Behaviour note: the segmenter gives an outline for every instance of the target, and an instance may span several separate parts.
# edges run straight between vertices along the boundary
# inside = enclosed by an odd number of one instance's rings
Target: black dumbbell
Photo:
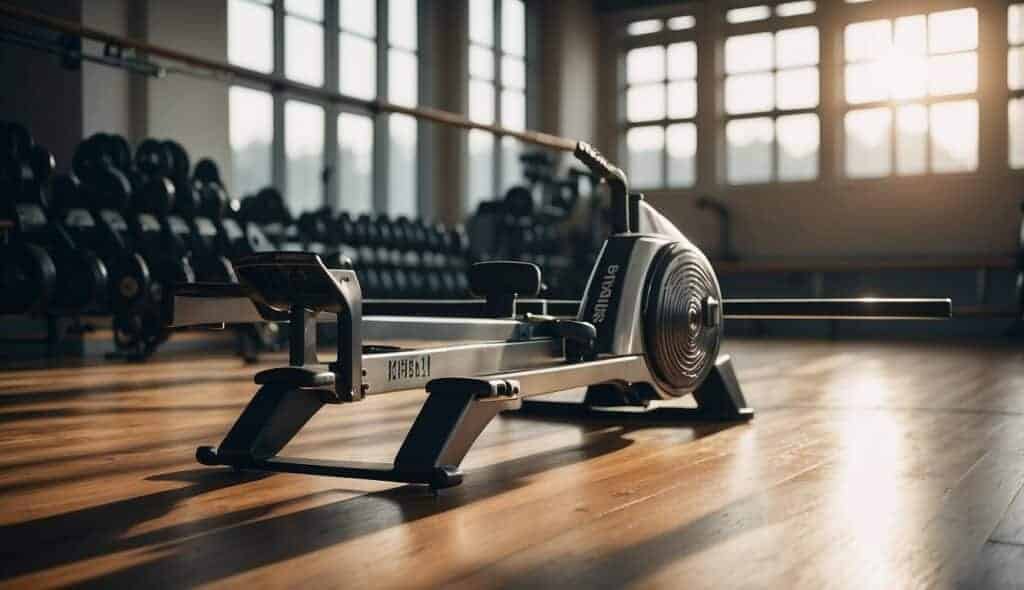
[[[107,268],[109,278],[106,300],[111,310],[120,311],[132,308],[139,304],[148,291],[150,278],[149,267],[142,255],[136,250],[130,240],[127,226],[119,211],[120,207],[110,207],[109,201],[124,202],[125,196],[105,198],[82,187],[76,177],[68,174],[56,175],[52,184],[52,212],[70,235],[74,242],[96,252]],[[118,189],[115,182],[109,190],[126,191],[126,186]]]
[[[35,173],[28,162],[23,163],[30,171],[27,177],[21,171],[18,178],[6,181],[3,219],[7,234],[7,246],[3,260],[5,290],[2,307],[9,312],[41,311],[63,313],[78,313],[95,310],[103,305],[107,289],[107,268],[95,253],[76,244],[69,233],[58,220],[49,216],[47,186],[52,168],[52,156],[39,146],[30,146],[28,151],[21,150],[27,158],[32,151],[36,152]],[[40,255],[40,248],[47,256]]]

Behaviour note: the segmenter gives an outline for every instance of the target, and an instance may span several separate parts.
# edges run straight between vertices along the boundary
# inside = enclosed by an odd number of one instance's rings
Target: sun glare
[[[878,149],[888,153],[895,119],[895,168],[899,174],[924,173],[930,161],[933,171],[968,171],[977,166],[977,102],[972,98],[978,86],[977,33],[977,10],[969,8],[928,14],[861,22],[848,25],[845,31],[845,98],[851,108],[846,117],[848,176],[857,177],[889,175],[894,167],[889,154],[877,154]],[[949,97],[951,102],[936,102],[930,106],[914,103],[927,97],[936,98]],[[930,142],[930,157],[925,151]]]

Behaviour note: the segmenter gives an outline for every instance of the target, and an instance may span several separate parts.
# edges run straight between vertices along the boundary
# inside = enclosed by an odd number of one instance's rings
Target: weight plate
[[[103,302],[106,298],[108,274],[105,264],[92,252],[85,250],[68,250],[55,255],[58,281],[58,289],[55,299],[55,306],[62,310],[80,311]]]
[[[33,244],[16,244],[0,250],[0,308],[5,313],[24,313],[44,310],[52,303],[57,281],[56,267],[50,255],[42,248]]]
[[[150,138],[142,141],[137,148],[135,154],[135,165],[139,170],[148,175],[154,176],[159,175],[164,176],[168,176],[172,174],[173,167],[172,162],[173,158],[169,151],[163,142]]]
[[[209,158],[202,158],[196,164],[193,174],[193,178],[198,181],[205,183],[209,183],[223,185],[219,169],[215,161]]]
[[[660,249],[649,271],[645,288],[643,315],[643,329],[647,355],[658,381],[671,394],[677,396],[692,392],[704,381],[716,361],[722,334],[721,295],[718,281],[707,258],[695,247],[680,243],[670,243]]]

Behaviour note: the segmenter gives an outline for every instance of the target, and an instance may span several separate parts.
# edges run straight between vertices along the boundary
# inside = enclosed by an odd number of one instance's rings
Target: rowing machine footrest
[[[472,264],[469,275],[470,289],[472,294],[485,298],[488,316],[511,318],[515,316],[515,303],[517,297],[534,297],[539,294],[542,282],[540,268],[535,264],[517,261],[490,261]]]
[[[325,370],[316,370],[299,367],[279,367],[258,372],[255,376],[255,383],[261,385],[275,384],[300,388],[316,388],[333,386],[335,382],[335,373]]]

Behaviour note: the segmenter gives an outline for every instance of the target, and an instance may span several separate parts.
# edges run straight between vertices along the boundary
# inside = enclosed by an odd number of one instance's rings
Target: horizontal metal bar
[[[393,316],[363,316],[362,329],[363,342],[372,343],[380,343],[392,341],[501,341],[524,340],[530,336],[529,324],[513,320],[504,320],[481,318],[411,317]],[[322,313],[318,318],[321,323],[329,322],[334,323],[334,313]]]
[[[938,320],[951,318],[952,304],[949,299],[892,299],[870,298],[844,299],[811,299],[726,299],[723,304],[723,313],[726,318],[745,319],[826,319],[843,320],[847,319],[868,320]]]
[[[377,99],[363,99],[296,82],[280,75],[261,73],[231,64],[213,60],[94,29],[67,20],[54,17],[16,6],[0,3],[0,15],[41,27],[126,48],[132,48],[147,54],[209,71],[231,79],[238,79],[264,85],[271,89],[286,89],[302,95],[375,112],[406,114],[419,119],[465,129],[478,129],[504,136],[512,137],[527,143],[564,151],[573,151],[577,144],[575,140],[529,130],[519,131],[492,124],[475,122],[459,114],[423,106],[411,107],[394,104]]]
[[[631,383],[650,380],[650,375],[642,355],[630,355],[570,364],[564,364],[548,367],[478,377],[482,379],[497,379],[520,382],[520,397],[525,398],[604,383],[617,382]]]
[[[487,343],[363,355],[362,363],[365,373],[364,382],[370,386],[366,393],[371,395],[403,390],[423,388],[430,380],[443,377],[471,377],[548,365],[563,360],[561,342],[553,339],[540,339],[522,342]]]

